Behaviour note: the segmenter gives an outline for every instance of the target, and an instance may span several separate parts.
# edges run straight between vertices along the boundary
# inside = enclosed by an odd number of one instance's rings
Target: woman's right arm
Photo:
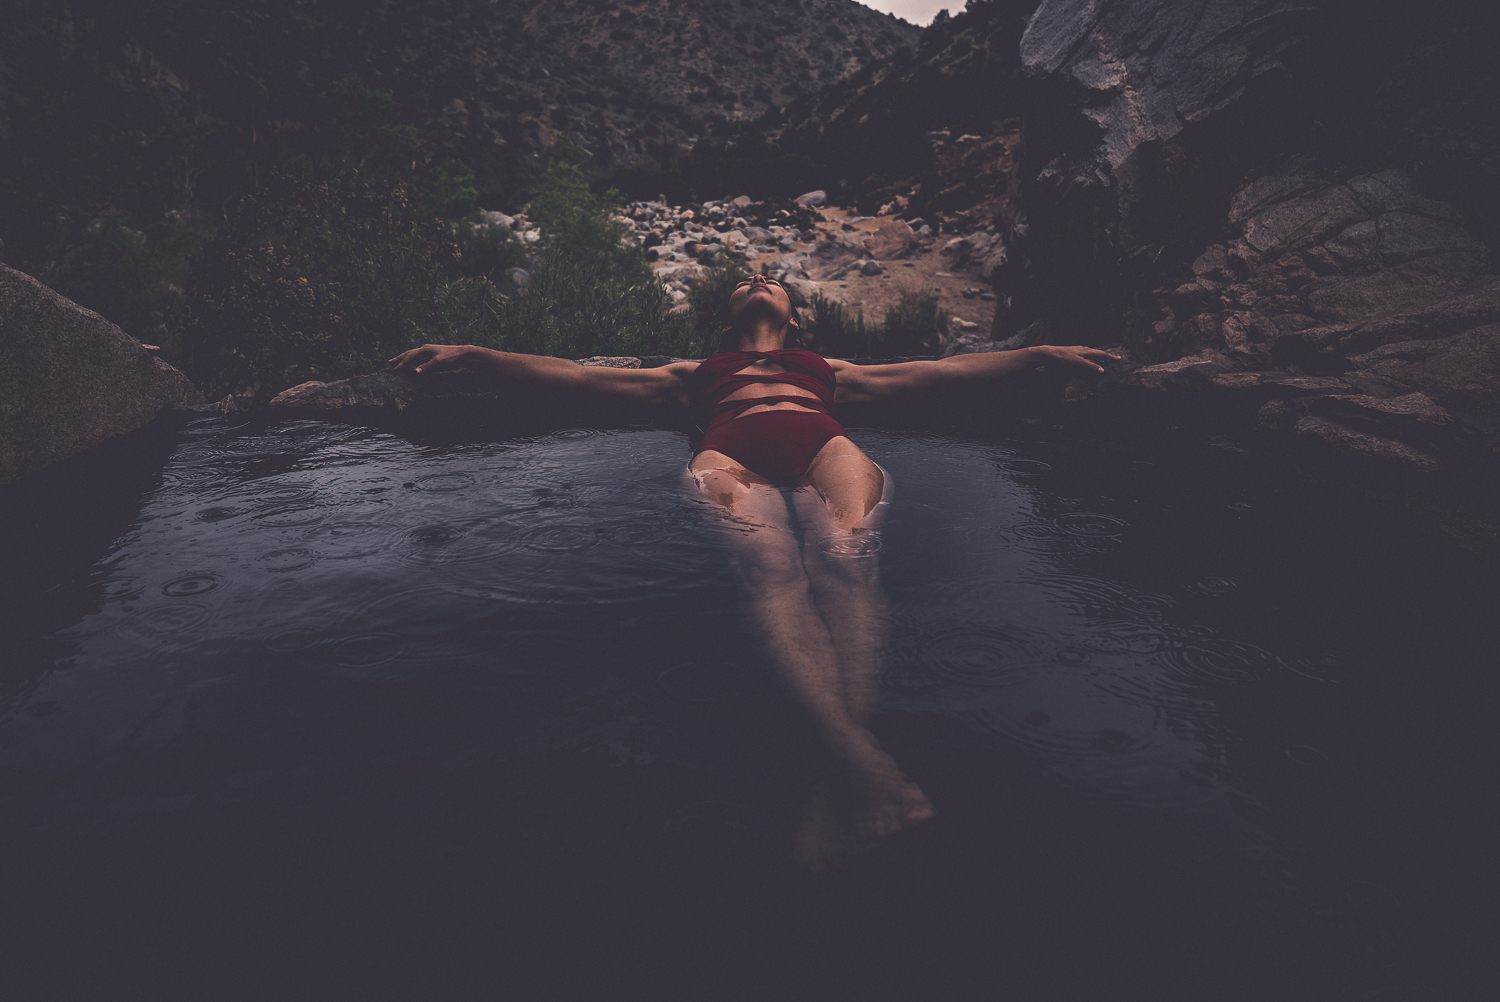
[[[506,352],[470,345],[425,345],[402,353],[390,360],[396,371],[407,371],[420,375],[463,368],[490,373],[504,379],[559,389],[591,393],[644,403],[687,403],[686,379],[699,363],[681,362],[650,369],[628,369],[585,365],[563,358]]]

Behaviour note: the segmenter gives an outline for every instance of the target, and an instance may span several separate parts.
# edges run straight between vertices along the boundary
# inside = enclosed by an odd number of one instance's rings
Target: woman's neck
[[[785,325],[776,325],[771,320],[758,320],[749,329],[739,332],[736,342],[738,351],[770,351],[783,349],[785,342]]]

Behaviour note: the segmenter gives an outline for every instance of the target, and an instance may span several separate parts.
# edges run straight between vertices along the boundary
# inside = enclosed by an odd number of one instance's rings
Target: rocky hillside
[[[914,45],[920,29],[848,0],[768,0],[751,8],[725,0],[440,0],[349,5],[322,0],[146,0],[123,5],[97,0],[5,0],[0,17],[0,233],[10,263],[37,268],[103,212],[123,212],[137,228],[174,209],[214,213],[266,173],[325,148],[329,131],[387,128],[386,120],[334,121],[336,85],[348,81],[394,95],[391,121],[416,124],[420,158],[461,160],[475,171],[481,198],[491,208],[518,208],[542,154],[562,140],[587,149],[603,172],[670,159],[697,139],[754,118]]]
[[[964,11],[953,17],[940,16],[923,32],[916,46],[769,112],[742,132],[724,159],[749,162],[736,186],[747,188],[752,177],[772,172],[786,159],[800,160],[805,172],[786,182],[795,188],[827,188],[834,199],[871,215],[898,196],[906,196],[905,207],[921,217],[970,213],[967,222],[990,223],[997,205],[973,213],[974,207],[1010,187],[1010,169],[979,163],[972,148],[956,149],[955,141],[965,135],[989,141],[1018,130],[1023,97],[1019,43],[1037,0],[970,0]]]

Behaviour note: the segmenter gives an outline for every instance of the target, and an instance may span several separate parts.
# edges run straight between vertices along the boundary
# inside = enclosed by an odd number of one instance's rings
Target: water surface
[[[186,427],[159,458],[108,478],[64,474],[10,491],[13,646],[0,733],[6,845],[15,875],[17,973],[42,997],[708,998],[1458,998],[1443,982],[1484,927],[1464,868],[1479,858],[1473,828],[1493,807],[1466,794],[1491,776],[1466,737],[1465,679],[1493,648],[1493,576],[1411,532],[1368,496],[1187,451],[860,428],[853,436],[898,483],[879,549],[892,623],[874,730],[936,804],[939,817],[821,881],[794,871],[786,848],[808,784],[809,742],[797,714],[769,677],[708,505],[682,488],[685,442],[676,431],[571,429],[501,442],[420,444],[374,429],[297,422],[235,428],[215,418]]]

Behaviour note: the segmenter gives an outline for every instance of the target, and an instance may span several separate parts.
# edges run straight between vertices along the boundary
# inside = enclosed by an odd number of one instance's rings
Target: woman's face
[[[778,325],[785,325],[792,317],[792,308],[788,294],[779,281],[762,275],[755,275],[738,284],[732,293],[729,302],[729,314],[732,326],[747,318],[752,319],[761,316],[768,316]]]

